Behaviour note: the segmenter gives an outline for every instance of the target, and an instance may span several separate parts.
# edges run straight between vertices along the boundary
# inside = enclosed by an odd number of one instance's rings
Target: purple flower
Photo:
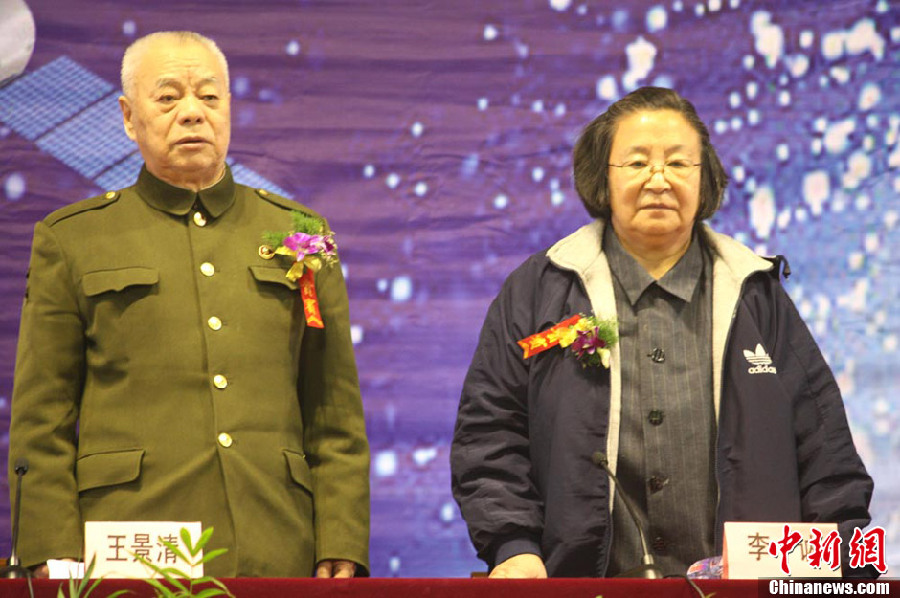
[[[335,255],[337,247],[332,235],[327,235],[323,237],[324,247],[324,253],[327,255]]]
[[[283,245],[289,249],[296,252],[298,261],[303,259],[307,255],[315,254],[324,250],[325,246],[324,237],[321,235],[311,235],[306,233],[298,232],[290,235],[284,239]]]
[[[597,328],[591,331],[579,331],[575,340],[572,344],[572,349],[581,359],[585,354],[590,355],[595,354],[598,349],[606,348],[607,344],[598,334]]]

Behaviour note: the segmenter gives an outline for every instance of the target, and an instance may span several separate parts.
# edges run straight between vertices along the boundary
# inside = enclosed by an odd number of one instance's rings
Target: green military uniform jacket
[[[54,558],[81,556],[84,520],[197,520],[216,529],[208,549],[226,547],[230,552],[207,565],[207,572],[217,576],[309,576],[320,559],[348,559],[368,568],[369,500],[369,455],[349,327],[348,300],[340,263],[324,267],[314,278],[325,329],[307,328],[298,286],[285,277],[290,257],[262,258],[259,252],[262,232],[291,230],[291,209],[316,215],[300,204],[234,183],[229,169],[218,184],[198,193],[170,186],[143,169],[135,186],[61,208],[36,225],[16,363],[10,435],[10,465],[23,456],[31,463],[22,491],[19,556],[27,567]]]

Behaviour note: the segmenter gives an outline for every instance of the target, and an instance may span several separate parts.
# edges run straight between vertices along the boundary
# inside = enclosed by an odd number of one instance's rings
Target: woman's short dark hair
[[[611,214],[608,172],[611,147],[619,122],[626,116],[639,111],[673,110],[681,114],[699,135],[702,145],[700,203],[696,218],[698,222],[711,217],[720,207],[728,181],[728,177],[710,141],[707,127],[700,119],[693,105],[672,89],[648,86],[637,89],[610,105],[608,109],[593,120],[584,128],[575,145],[573,155],[575,188],[591,217],[609,219]]]

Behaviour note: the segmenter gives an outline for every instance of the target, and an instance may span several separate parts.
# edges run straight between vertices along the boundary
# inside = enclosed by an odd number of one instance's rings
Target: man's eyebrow
[[[197,81],[196,86],[198,87],[209,84],[217,84],[220,80],[216,77],[212,76],[201,79]]]
[[[156,81],[155,89],[159,89],[165,87],[183,88],[183,84],[179,79],[171,78],[161,78]],[[219,82],[219,78],[215,77],[209,77],[198,80],[195,86],[200,86],[208,84],[215,84]]]
[[[157,80],[155,85],[155,89],[159,89],[165,87],[170,87],[181,88],[182,86],[180,82],[176,79],[172,78],[162,78]]]

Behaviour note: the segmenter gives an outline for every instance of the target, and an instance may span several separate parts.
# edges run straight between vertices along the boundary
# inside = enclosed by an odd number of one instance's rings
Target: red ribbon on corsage
[[[527,359],[532,356],[551,348],[559,344],[562,333],[567,330],[569,326],[574,325],[582,316],[576,315],[563,321],[542,332],[534,334],[518,341],[517,344],[523,348],[524,352],[523,358]]]
[[[264,245],[259,248],[259,255],[265,259],[273,259],[276,255],[289,256],[294,261],[286,274],[287,279],[298,282],[307,326],[315,328],[324,328],[324,323],[320,312],[315,284],[315,273],[337,261],[337,246],[334,240],[334,233],[327,229],[323,220],[314,216],[297,211],[292,211],[293,231],[286,233],[267,233],[263,235]]]
[[[315,274],[311,268],[306,268],[299,280],[301,294],[306,322],[308,326],[315,328],[325,328],[320,314],[315,286]]]

